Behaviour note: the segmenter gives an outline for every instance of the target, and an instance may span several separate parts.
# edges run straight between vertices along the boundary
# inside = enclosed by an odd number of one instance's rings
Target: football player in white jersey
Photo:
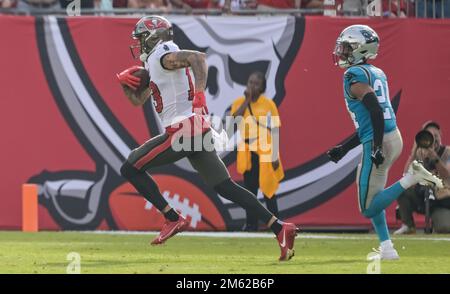
[[[150,202],[163,214],[166,220],[159,235],[152,241],[153,245],[161,244],[177,233],[183,231],[189,225],[188,220],[173,209],[162,196],[157,185],[149,173],[150,168],[170,163],[186,157],[210,187],[222,196],[240,205],[245,209],[253,211],[275,233],[281,250],[280,261],[289,260],[294,254],[294,242],[298,229],[294,224],[282,222],[272,215],[257,199],[255,195],[235,183],[231,178],[226,167],[212,146],[202,146],[201,150],[193,149],[176,150],[173,145],[177,137],[182,137],[184,141],[206,141],[199,140],[211,135],[211,130],[203,115],[208,113],[204,92],[206,87],[207,67],[205,54],[197,51],[180,50],[173,40],[173,29],[171,24],[166,18],[159,16],[145,16],[138,21],[131,36],[139,42],[131,47],[133,55],[135,49],[139,49],[139,57],[150,74],[150,88],[141,92],[134,91],[140,84],[140,79],[132,74],[141,67],[133,66],[117,75],[120,82],[123,86],[125,94],[134,105],[143,105],[150,96],[166,131],[162,134],[151,139],[131,152],[121,169],[121,174]],[[201,127],[197,128],[193,121],[202,121]],[[187,125],[190,131],[185,132]],[[205,140],[211,144],[211,140]]]

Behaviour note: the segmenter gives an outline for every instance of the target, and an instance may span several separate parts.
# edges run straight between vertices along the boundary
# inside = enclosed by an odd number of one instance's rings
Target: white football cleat
[[[427,170],[425,168],[422,164],[415,160],[410,165],[409,173],[411,173],[416,179],[418,183],[422,185],[433,186],[433,185],[440,189],[444,188],[443,187],[443,183],[442,180]]]
[[[416,233],[416,229],[413,227],[411,227],[411,228],[404,224],[401,224],[403,225],[392,234],[396,235],[409,234],[414,234]]]
[[[372,260],[396,260],[400,259],[400,256],[399,256],[397,251],[396,250],[393,246],[389,247],[384,247],[380,246],[378,249],[374,248],[371,249],[377,254],[371,258],[369,259]]]
[[[380,253],[382,261],[383,260],[396,260],[400,259],[398,253],[394,247],[389,247],[385,248],[381,247]]]

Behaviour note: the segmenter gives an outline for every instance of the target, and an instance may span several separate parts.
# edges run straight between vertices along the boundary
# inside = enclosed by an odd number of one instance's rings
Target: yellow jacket
[[[243,120],[239,125],[239,130],[242,140],[238,145],[237,160],[237,171],[241,174],[251,169],[251,150],[259,155],[259,186],[264,195],[269,198],[273,197],[278,188],[280,182],[284,177],[284,173],[279,153],[278,155],[279,167],[274,171],[272,161],[272,141],[270,129],[281,126],[278,110],[274,102],[263,95],[261,95],[256,102],[251,102],[243,114]],[[239,97],[233,103],[231,109],[231,114],[234,114],[245,101],[245,97]],[[249,108],[251,108],[252,115]]]

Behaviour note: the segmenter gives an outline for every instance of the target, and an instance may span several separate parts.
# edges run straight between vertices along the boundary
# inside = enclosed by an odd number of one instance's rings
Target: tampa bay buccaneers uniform
[[[132,46],[132,51],[139,48],[139,56],[150,76],[151,100],[165,129],[164,133],[152,138],[131,152],[121,169],[121,173],[135,188],[141,194],[159,210],[163,213],[166,221],[159,235],[152,241],[153,245],[161,244],[178,232],[185,230],[189,225],[189,221],[173,209],[162,196],[156,183],[150,175],[153,167],[171,163],[186,157],[208,185],[223,197],[236,203],[248,210],[252,210],[263,222],[269,226],[276,235],[281,251],[280,260],[289,260],[294,254],[294,241],[298,229],[294,224],[282,222],[272,215],[257,199],[255,195],[235,183],[231,178],[226,167],[214,149],[212,134],[210,127],[204,116],[208,111],[206,105],[203,89],[195,89],[196,81],[206,81],[206,73],[196,72],[186,56],[195,57],[197,61],[205,57],[201,52],[182,50],[173,42],[173,31],[171,23],[165,18],[160,16],[147,16],[138,21],[132,34],[133,39],[138,40],[138,44]],[[124,87],[135,88],[138,84],[137,78],[132,75],[139,67],[135,66],[118,74],[119,80]],[[177,61],[169,69],[165,65],[169,57]],[[206,60],[203,59],[201,68],[206,68]],[[180,149],[180,141],[183,148]]]

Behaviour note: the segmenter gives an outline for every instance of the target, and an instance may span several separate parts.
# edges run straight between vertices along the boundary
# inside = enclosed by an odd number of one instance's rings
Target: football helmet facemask
[[[342,68],[347,68],[353,65],[364,63],[369,59],[375,59],[378,53],[379,43],[379,38],[376,32],[368,26],[364,25],[353,25],[344,29],[337,39],[333,55],[334,64]]]
[[[146,16],[141,18],[136,24],[131,36],[137,42],[130,46],[130,48],[133,58],[136,59],[139,57],[142,62],[145,62],[149,56],[157,46],[163,42],[173,40],[173,28],[171,23],[165,17],[159,16],[153,15],[155,16]]]

